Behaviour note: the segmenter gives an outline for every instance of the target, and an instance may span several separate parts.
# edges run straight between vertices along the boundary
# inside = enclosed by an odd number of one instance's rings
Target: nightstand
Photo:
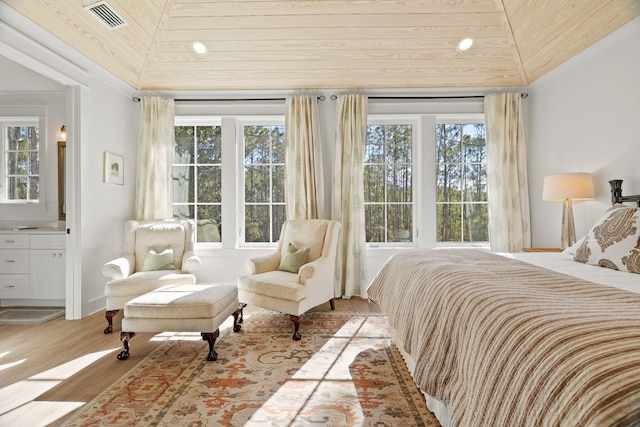
[[[523,252],[562,252],[562,249],[558,248],[523,248]]]

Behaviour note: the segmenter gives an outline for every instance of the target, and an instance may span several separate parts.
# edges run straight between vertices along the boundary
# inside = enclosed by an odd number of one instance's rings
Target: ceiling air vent
[[[83,7],[88,11],[93,14],[96,18],[110,29],[112,30],[126,26],[128,23],[109,5],[105,1],[101,1],[91,5]]]

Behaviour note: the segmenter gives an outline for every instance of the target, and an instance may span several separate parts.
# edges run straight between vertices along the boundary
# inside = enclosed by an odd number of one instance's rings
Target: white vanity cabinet
[[[4,234],[0,236],[0,298],[29,298],[29,236],[25,234],[14,235],[12,234]]]
[[[21,232],[17,234],[0,234],[0,299],[37,299],[41,300],[54,299],[60,300],[65,298],[65,272],[66,266],[65,235],[61,233],[37,233]]]
[[[65,241],[65,236],[62,234],[35,234],[30,236],[30,266],[29,270],[30,296],[31,299],[65,299],[65,268],[66,264]]]

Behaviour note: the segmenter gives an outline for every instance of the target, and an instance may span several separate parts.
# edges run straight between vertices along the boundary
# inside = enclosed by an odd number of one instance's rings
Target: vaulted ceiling
[[[107,0],[107,5],[127,24],[112,30],[84,7],[95,4],[96,0],[1,0],[138,90],[203,90],[335,88],[405,88],[526,86],[602,38],[640,15],[640,0]],[[199,56],[190,49],[193,40],[202,41],[210,51],[204,56]],[[458,51],[455,46],[464,37],[472,37],[476,43],[467,51]]]

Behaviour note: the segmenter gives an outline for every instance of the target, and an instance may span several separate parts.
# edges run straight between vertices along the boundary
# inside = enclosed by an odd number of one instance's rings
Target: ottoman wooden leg
[[[219,330],[218,328],[215,332],[211,333],[204,333],[206,332],[201,333],[202,339],[208,342],[209,346],[209,352],[207,358],[208,361],[213,361],[217,360],[217,352],[215,352],[213,348],[216,340],[219,335]]]
[[[120,337],[121,342],[123,343],[124,349],[117,355],[117,359],[122,360],[126,360],[129,356],[130,355],[129,350],[129,341],[134,335],[135,337],[135,332],[121,332]]]

